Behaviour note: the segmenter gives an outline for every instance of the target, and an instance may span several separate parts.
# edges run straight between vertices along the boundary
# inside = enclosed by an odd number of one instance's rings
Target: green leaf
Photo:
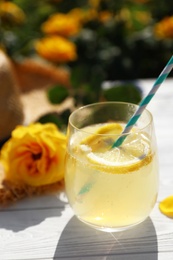
[[[141,101],[142,97],[142,93],[140,89],[136,86],[132,84],[128,84],[126,85],[121,85],[115,86],[105,90],[103,90],[103,94],[104,98],[108,101],[117,101],[128,102],[137,104]]]
[[[71,113],[71,110],[69,109],[67,109],[61,112],[62,113],[52,112],[48,113],[40,117],[37,121],[38,122],[39,122],[43,124],[50,123],[54,123],[61,131],[66,132],[68,121],[68,119]]]
[[[48,113],[40,117],[40,118],[36,121],[41,123],[44,124],[49,123],[53,123],[59,127],[60,128],[62,128],[63,123],[61,119],[60,119],[58,114],[55,112],[51,113]]]
[[[69,94],[67,89],[65,87],[61,86],[55,86],[51,88],[50,88],[47,93],[48,98],[50,102],[54,104],[58,104],[65,100],[65,98],[67,98]]]
[[[80,89],[82,84],[86,82],[87,80],[88,82],[88,77],[90,66],[89,68],[88,64],[84,64],[80,63],[80,64],[73,67],[71,71],[71,76],[70,80],[73,87],[73,88],[78,89]]]

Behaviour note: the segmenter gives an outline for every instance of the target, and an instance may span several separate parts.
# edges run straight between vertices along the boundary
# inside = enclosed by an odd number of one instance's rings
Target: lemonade
[[[109,124],[101,125],[97,125],[83,129],[83,134],[77,134],[73,136],[71,150],[67,153],[66,176],[66,186],[70,203],[76,214],[82,221],[95,226],[103,228],[123,227],[135,224],[145,219],[149,214],[155,203],[157,196],[157,189],[158,185],[157,176],[157,159],[155,154],[151,150],[149,141],[144,133],[136,133],[134,128],[134,134],[126,138],[123,145],[114,149],[110,149],[111,138],[113,128],[117,134],[123,130],[120,124]],[[85,132],[95,132],[96,134],[85,138]],[[108,135],[111,136],[103,136],[103,132]]]
[[[155,150],[149,134],[143,130],[139,130],[138,127],[134,127],[121,146],[113,148],[111,147],[121,133],[126,123],[106,122],[84,127],[78,131],[74,131],[71,136],[66,159],[66,171],[65,178],[67,195],[70,204],[78,218],[82,221],[98,229],[106,231],[116,231],[128,228],[141,222],[148,217],[155,204],[158,191],[158,167],[157,154]]]

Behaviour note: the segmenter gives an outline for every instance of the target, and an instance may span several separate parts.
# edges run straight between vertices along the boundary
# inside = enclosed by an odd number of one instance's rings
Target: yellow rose
[[[99,0],[89,0],[89,3],[92,7],[97,8],[99,7],[101,1]]]
[[[2,148],[1,153],[1,161],[4,167],[5,175],[7,179],[16,183],[24,183],[33,186],[39,186],[54,183],[63,179],[64,175],[64,164],[66,145],[66,138],[64,134],[60,132],[54,124],[50,123],[44,124],[36,123],[28,126],[19,126],[14,129],[12,133],[12,137],[5,144]]]
[[[76,18],[78,17],[71,17],[71,16],[67,14],[58,13],[53,15],[50,18],[42,24],[42,31],[47,34],[51,34],[53,35],[57,34],[65,37],[69,37],[77,34],[80,30],[80,26],[79,19]]]
[[[20,24],[24,22],[26,17],[25,18],[25,14],[21,8],[19,7],[14,3],[7,1],[8,2],[4,2],[0,3],[0,16],[2,20],[2,21],[6,23],[6,22],[14,25],[15,24]]]
[[[62,37],[58,36],[52,36],[43,38],[42,39],[37,41],[35,45],[35,48],[38,54],[42,57],[53,62],[57,62],[61,63],[75,60],[77,57],[76,48],[75,44]]]
[[[98,17],[101,22],[104,23],[112,19],[113,18],[113,14],[111,12],[107,11],[103,11],[99,12],[99,13]]]
[[[172,39],[173,37],[173,16],[169,16],[171,17],[166,17],[164,18],[156,24],[154,30],[155,36],[161,39]]]

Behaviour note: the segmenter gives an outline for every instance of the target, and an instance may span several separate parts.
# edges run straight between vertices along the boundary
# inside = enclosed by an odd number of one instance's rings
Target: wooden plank
[[[71,209],[67,205],[67,208],[63,207],[52,208],[46,209],[36,209],[5,211],[1,211],[0,216],[0,259],[4,260],[8,260],[41,259],[49,259],[53,258],[54,252],[58,242],[60,236],[62,231],[66,225],[72,215]]]

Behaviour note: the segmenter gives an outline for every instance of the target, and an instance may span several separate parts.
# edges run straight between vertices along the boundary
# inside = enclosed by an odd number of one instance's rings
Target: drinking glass
[[[69,202],[76,216],[83,222],[94,228],[104,231],[109,232],[121,231],[132,227],[142,222],[148,217],[156,202],[158,191],[158,161],[156,140],[153,119],[151,113],[145,109],[135,125],[129,133],[125,134],[125,138],[120,147],[113,147],[114,142],[121,136],[123,129],[138,107],[134,104],[121,102],[102,102],[88,105],[75,110],[69,117],[68,130],[68,141],[67,148],[65,178],[66,192]]]

